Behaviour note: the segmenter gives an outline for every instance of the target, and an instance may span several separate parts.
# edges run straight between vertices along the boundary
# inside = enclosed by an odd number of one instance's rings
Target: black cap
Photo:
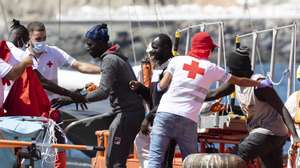
[[[229,70],[246,71],[251,71],[251,62],[249,56],[249,48],[245,47],[241,47],[233,50],[233,51],[229,56],[227,60],[227,66],[231,69]]]

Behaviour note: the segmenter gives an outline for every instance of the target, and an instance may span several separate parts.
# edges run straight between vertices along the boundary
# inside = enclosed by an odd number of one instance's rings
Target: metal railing
[[[286,29],[291,30],[291,42],[289,60],[289,64],[288,68],[289,72],[288,81],[287,96],[291,95],[292,90],[295,91],[295,87],[293,87],[295,82],[295,65],[294,61],[296,58],[296,36],[297,26],[295,22],[294,23],[289,25],[262,30],[256,31],[250,33],[239,35],[237,36],[240,38],[252,36],[252,46],[251,63],[253,71],[255,69],[256,61],[257,41],[258,35],[264,33],[273,32],[272,37],[272,44],[270,62],[270,77],[273,81],[274,76],[275,62],[276,55],[275,57],[276,52],[277,36],[279,30]]]

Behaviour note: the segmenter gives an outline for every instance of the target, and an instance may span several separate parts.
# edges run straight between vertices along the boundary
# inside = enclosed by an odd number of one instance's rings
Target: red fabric
[[[1,106],[0,111],[0,116],[4,116],[4,110]]]
[[[5,101],[3,106],[6,111],[7,111],[6,115],[9,116],[40,116],[44,113],[49,113],[51,105],[47,95],[44,90],[36,74],[32,69],[32,67],[28,67],[23,73],[14,83]]]
[[[41,116],[43,117],[50,118],[56,122],[57,124],[60,120],[60,116],[61,118],[60,111],[58,110],[52,109],[48,112],[43,112]]]
[[[0,41],[0,58],[3,59],[6,63],[10,57],[10,51],[6,43],[6,41],[2,41],[4,40]],[[6,85],[10,86],[10,81],[6,79],[3,78],[2,81],[3,85],[4,85],[8,84]]]
[[[200,32],[196,34],[192,37],[191,47],[190,52],[189,50],[188,55],[201,59],[208,59],[209,56],[212,49],[216,47],[218,47],[213,41],[210,36],[207,32]]]
[[[107,48],[107,53],[115,53],[119,48],[119,46],[114,44],[108,49]]]
[[[10,57],[10,51],[6,43],[6,41],[0,41],[0,58],[7,62]]]
[[[56,156],[55,164],[55,168],[66,168],[67,156],[65,152],[66,151],[60,151],[62,152],[58,152]]]

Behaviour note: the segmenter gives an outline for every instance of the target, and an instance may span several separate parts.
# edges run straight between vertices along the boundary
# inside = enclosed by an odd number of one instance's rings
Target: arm
[[[260,86],[260,82],[258,81],[252,80],[248,78],[241,77],[237,77],[233,75],[232,75],[228,81],[231,84],[240,85],[238,86],[245,87],[256,87]]]
[[[170,72],[166,71],[164,74],[163,78],[160,80],[159,85],[160,89],[163,90],[167,89],[169,85],[171,82],[172,78],[172,74]]]
[[[209,92],[206,97],[205,101],[208,101],[215,100],[228,95],[235,91],[234,85],[233,85],[229,83],[226,83],[224,84],[220,87],[214,90],[209,91]]]
[[[97,66],[93,64],[86,63],[75,60],[72,64],[71,67],[76,70],[82,73],[93,74],[100,74],[100,68]]]
[[[137,94],[141,96],[142,96],[143,99],[151,106],[152,103],[151,102],[150,88],[146,87],[140,82],[133,80],[129,82],[129,86],[131,90],[135,92]]]
[[[102,100],[107,98],[111,89],[117,78],[118,72],[118,67],[117,62],[118,64],[116,57],[118,56],[110,55],[112,56],[105,56],[102,61],[102,65],[101,70],[102,68],[101,77],[101,78],[99,86],[96,90],[92,92],[87,94],[86,97],[85,97],[88,102],[92,102]]]
[[[5,75],[5,78],[9,80],[16,80],[24,71],[27,67],[32,65],[32,58],[31,56],[27,56],[25,57],[24,57],[23,61],[18,64],[14,65],[10,71]]]
[[[265,88],[256,89],[255,91],[255,95],[258,99],[267,103],[277,110],[278,112],[282,117],[282,118],[290,132],[291,132],[293,137],[298,138],[298,135],[295,128],[293,120],[288,111],[284,105],[284,104],[273,88],[269,87],[267,87]]]
[[[36,70],[34,70],[38,77],[44,89],[45,89],[54,93],[64,96],[69,96],[73,93],[69,90],[59,86],[55,83],[45,78],[39,71],[35,69]]]

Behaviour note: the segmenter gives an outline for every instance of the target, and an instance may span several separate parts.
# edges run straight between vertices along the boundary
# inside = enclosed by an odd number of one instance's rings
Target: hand
[[[78,111],[78,106],[80,105],[82,111],[88,110],[88,108],[86,104],[87,103],[75,103],[76,107],[76,111]]]
[[[135,91],[143,84],[141,82],[135,81],[133,81],[133,80],[129,82],[129,86],[131,90]]]
[[[150,126],[150,122],[145,118],[142,123],[141,126],[141,130],[142,134],[147,135],[149,135],[150,131],[149,126]]]
[[[32,56],[30,56],[30,53],[29,55],[24,57],[22,61],[27,67],[30,66],[32,66],[33,63]]]
[[[81,94],[82,89],[78,89],[72,92],[70,92],[69,96],[74,102],[78,103],[82,103],[86,102],[85,96]]]
[[[300,145],[300,138],[295,136],[292,138],[292,148],[297,149],[298,147],[297,146]],[[299,147],[300,147],[300,146],[299,146]]]
[[[258,88],[272,87],[273,86],[272,82],[268,79],[264,79],[259,81],[260,85],[256,88]]]
[[[51,107],[55,109],[56,110],[64,106],[74,103],[74,101],[69,97],[59,97],[61,98],[56,98],[51,100]]]

